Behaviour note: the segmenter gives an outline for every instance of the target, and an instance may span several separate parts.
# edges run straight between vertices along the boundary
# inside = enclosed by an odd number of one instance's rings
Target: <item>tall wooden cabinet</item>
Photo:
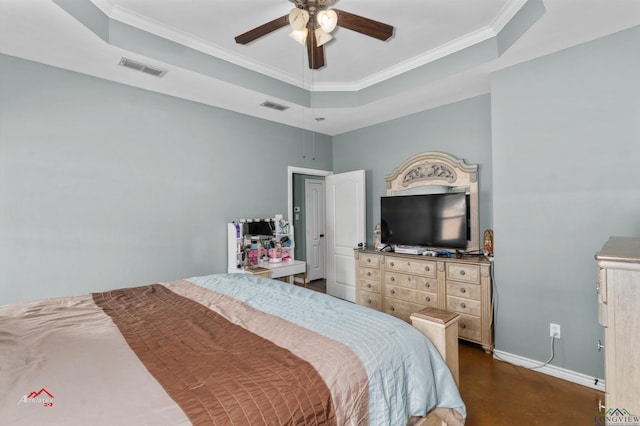
[[[390,314],[409,322],[411,314],[427,307],[443,309],[460,314],[458,329],[460,338],[480,344],[488,352],[493,351],[493,341],[490,264],[484,257],[466,256],[460,259],[454,258],[436,258],[423,256],[366,250],[356,250],[356,303]]]
[[[600,324],[604,327],[605,377],[605,403],[600,405],[600,410],[612,416],[620,416],[626,412],[640,416],[640,237],[611,237],[596,256],[599,273],[598,295],[599,317]]]

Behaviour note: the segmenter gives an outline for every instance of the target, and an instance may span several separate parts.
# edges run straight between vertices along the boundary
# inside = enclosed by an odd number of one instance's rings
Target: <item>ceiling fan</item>
[[[329,34],[337,26],[343,27],[380,40],[385,41],[393,35],[393,27],[384,23],[336,9],[328,9],[335,0],[290,0],[295,6],[289,14],[277,18],[235,37],[235,41],[240,44],[247,44],[276,30],[289,24],[293,29],[291,36],[302,44],[306,44],[310,69],[320,69],[325,65],[323,45],[334,37]]]

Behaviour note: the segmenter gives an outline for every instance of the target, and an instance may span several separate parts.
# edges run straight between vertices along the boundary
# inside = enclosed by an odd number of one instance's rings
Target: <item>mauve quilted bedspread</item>
[[[71,425],[164,424],[270,424],[403,425],[411,415],[424,415],[434,407],[450,407],[465,415],[465,409],[450,372],[429,341],[410,325],[378,312],[284,283],[255,276],[223,274],[75,297],[50,299],[0,307],[0,423],[16,425],[57,424]]]

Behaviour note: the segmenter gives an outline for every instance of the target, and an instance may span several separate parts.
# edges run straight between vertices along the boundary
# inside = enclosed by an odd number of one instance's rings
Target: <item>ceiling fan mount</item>
[[[330,33],[336,25],[384,41],[388,40],[393,34],[393,26],[337,9],[328,9],[336,0],[288,0],[295,5],[290,13],[275,19],[235,37],[235,41],[240,44],[248,44],[272,32],[289,24],[293,29],[291,36],[302,44],[306,44],[310,69],[319,69],[325,66],[324,53],[324,44],[333,38]]]
[[[293,3],[294,3],[296,7],[302,9],[307,10],[310,14],[315,12],[319,9],[324,9],[328,7],[333,4],[335,0],[288,0]]]

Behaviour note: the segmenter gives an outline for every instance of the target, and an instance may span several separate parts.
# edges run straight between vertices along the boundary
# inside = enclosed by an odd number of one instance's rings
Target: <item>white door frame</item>
[[[289,223],[294,224],[293,205],[293,174],[301,174],[315,176],[325,177],[334,174],[334,172],[325,170],[305,168],[298,167],[292,166],[288,166],[287,175],[287,210]],[[324,262],[326,263],[326,257]]]

